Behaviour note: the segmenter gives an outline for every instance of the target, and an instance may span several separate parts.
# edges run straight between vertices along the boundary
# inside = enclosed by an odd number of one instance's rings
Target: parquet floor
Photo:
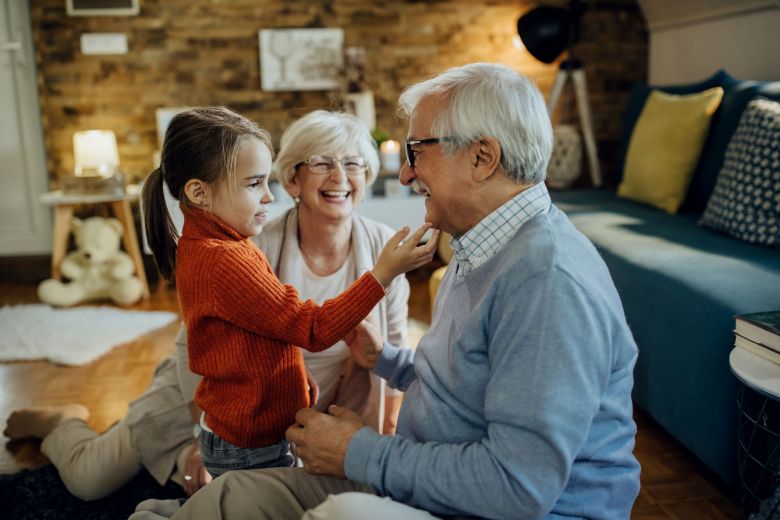
[[[91,409],[91,425],[101,431],[126,414],[128,402],[138,396],[149,383],[154,366],[173,351],[173,343],[178,325],[173,324],[112,351],[90,365],[79,367],[58,366],[45,361],[0,363],[0,429],[4,428],[6,418],[14,408],[31,405],[51,405],[79,402]],[[637,438],[636,453],[642,465],[642,487],[632,515],[633,520],[681,519],[685,520],[738,519],[738,507],[705,478],[692,456],[638,409],[635,415],[639,430]],[[10,442],[2,437],[4,449],[0,449],[0,474],[45,464],[46,460],[38,451],[39,443],[31,441]],[[412,288],[410,316],[426,322],[430,320],[428,296],[426,283],[431,267],[409,274]],[[30,285],[0,284],[0,305],[36,302],[35,287]],[[158,288],[149,301],[136,305],[135,309],[177,310],[175,290]]]

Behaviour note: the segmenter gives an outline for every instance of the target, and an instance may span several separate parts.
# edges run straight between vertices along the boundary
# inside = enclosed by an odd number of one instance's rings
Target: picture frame
[[[134,16],[139,14],[140,10],[139,0],[66,0],[66,11],[68,16]]]
[[[181,106],[179,107],[162,107],[155,110],[156,125],[159,149],[161,150],[163,145],[166,130],[170,122],[175,115],[181,112],[195,108],[188,106]]]
[[[299,29],[263,29],[258,32],[260,55],[261,87],[263,91],[335,90],[340,87],[343,62],[343,42],[344,36],[342,28]]]

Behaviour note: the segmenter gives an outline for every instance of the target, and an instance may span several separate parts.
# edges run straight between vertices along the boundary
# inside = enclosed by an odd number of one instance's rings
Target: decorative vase
[[[580,176],[582,167],[582,140],[576,125],[556,125],[553,130],[554,141],[552,155],[547,170],[547,184],[550,188],[561,189],[567,188]]]

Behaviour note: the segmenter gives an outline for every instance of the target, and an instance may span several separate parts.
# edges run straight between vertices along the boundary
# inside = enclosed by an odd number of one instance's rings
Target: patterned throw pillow
[[[739,124],[728,145],[723,165],[705,211],[699,223],[725,232],[745,241],[780,248],[780,103],[761,98],[754,98],[748,105],[741,116]]]

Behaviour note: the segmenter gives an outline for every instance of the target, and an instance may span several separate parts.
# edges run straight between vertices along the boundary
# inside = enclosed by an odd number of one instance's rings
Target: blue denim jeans
[[[259,448],[245,448],[231,444],[214,433],[203,429],[200,434],[201,458],[204,466],[211,475],[215,478],[230,470],[281,467],[291,467],[295,465],[295,459],[290,450],[290,444],[285,440],[273,445]]]

